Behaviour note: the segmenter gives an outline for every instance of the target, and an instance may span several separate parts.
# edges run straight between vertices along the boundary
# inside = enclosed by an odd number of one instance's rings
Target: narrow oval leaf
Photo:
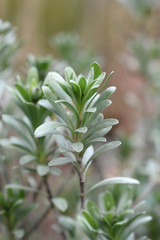
[[[121,145],[121,142],[119,141],[113,141],[115,142],[111,142],[104,145],[97,149],[94,154],[93,154],[89,160],[90,161],[96,158],[100,155],[109,150],[116,148]]]
[[[25,191],[36,192],[40,194],[42,194],[46,196],[46,193],[41,191],[38,191],[37,189],[30,187],[17,184],[13,184],[15,183],[11,184],[8,184],[4,187],[7,189],[11,188],[12,190],[12,188],[15,189],[21,189]]]
[[[68,206],[68,205],[67,201],[63,198],[57,197],[58,198],[53,198],[52,201],[56,208],[63,212],[67,210]]]
[[[78,85],[79,84],[80,87],[82,92],[84,92],[85,89],[87,84],[86,78],[83,76],[79,79]]]
[[[97,222],[96,221],[87,211],[83,210],[82,213],[85,218],[90,225],[93,229],[98,230],[99,227]]]
[[[100,66],[97,62],[93,62],[95,63],[92,63],[90,67],[93,67],[94,71],[94,79],[95,79],[101,74],[101,70]]]
[[[39,126],[35,131],[35,133],[34,133],[36,138],[43,137],[41,136],[52,135],[50,134],[54,133],[55,129],[57,129],[59,127],[64,127],[64,124],[54,121],[49,121],[51,122],[47,122]]]
[[[79,152],[78,153],[82,151],[84,147],[83,143],[79,142],[71,144],[71,146],[75,152]]]
[[[37,158],[35,156],[31,155],[25,155],[21,157],[19,161],[20,164],[22,165],[32,162],[30,161],[35,161]]]
[[[54,102],[57,103],[61,103],[65,105],[73,114],[74,116],[77,120],[78,123],[79,119],[79,114],[77,110],[73,105],[68,102],[64,100],[58,100]],[[64,110],[65,112],[65,109]]]
[[[82,127],[77,129],[76,128],[75,132],[84,133],[86,133],[88,129],[87,127]]]
[[[38,165],[37,168],[37,172],[39,176],[44,176],[49,173],[49,167],[45,165]]]
[[[91,107],[93,108],[89,108],[85,110],[85,112],[94,113],[96,112],[97,108],[95,107]]]
[[[124,177],[112,177],[114,178],[109,178],[101,181],[90,188],[89,192],[99,187],[100,187],[113,184],[139,184],[141,183],[137,180],[132,178]]]
[[[65,157],[59,157],[61,158],[57,158],[52,160],[48,163],[48,166],[59,166],[64,165],[69,163],[73,163],[73,160],[69,158]]]

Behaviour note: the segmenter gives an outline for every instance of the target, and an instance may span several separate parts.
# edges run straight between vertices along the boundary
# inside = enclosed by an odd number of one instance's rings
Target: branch
[[[52,201],[53,197],[52,192],[51,192],[49,184],[47,180],[47,176],[44,176],[43,181],[46,188],[47,193],[48,195],[48,199],[50,203],[50,207],[54,210],[54,218],[56,218],[58,223],[59,223],[59,224],[61,228],[61,229],[60,233],[63,239],[66,240],[67,240],[67,238],[64,230],[63,227],[59,221],[59,214],[55,209],[54,205]]]

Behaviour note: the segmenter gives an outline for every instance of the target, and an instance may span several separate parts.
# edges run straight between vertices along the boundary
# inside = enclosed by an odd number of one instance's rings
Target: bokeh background
[[[109,164],[102,159],[101,164],[96,166],[101,172],[104,177],[113,176],[118,174],[137,177],[142,181],[142,186],[140,192],[144,193],[142,198],[146,198],[148,202],[148,211],[154,218],[153,222],[144,231],[154,240],[159,240],[160,232],[158,229],[160,222],[160,195],[158,195],[159,187],[159,177],[160,171],[159,164],[160,150],[159,152],[160,136],[160,101],[159,97],[160,91],[160,30],[159,26],[160,18],[160,2],[155,0],[86,0],[7,0],[0,0],[0,18],[5,21],[10,21],[17,29],[17,33],[20,44],[20,47],[16,57],[16,72],[21,71],[21,67],[25,61],[28,54],[32,54],[40,56],[52,56],[56,66],[57,59],[65,57],[57,47],[55,38],[59,33],[71,34],[68,38],[69,45],[76,35],[76,43],[79,51],[73,51],[73,55],[69,58],[71,65],[85,56],[87,58],[85,68],[77,66],[77,72],[81,71],[85,73],[89,67],[92,59],[98,60],[102,66],[103,70],[109,74],[113,69],[115,72],[109,84],[117,87],[117,91],[112,98],[113,102],[112,106],[104,113],[106,117],[112,117],[117,118],[120,122],[118,126],[113,130],[111,138],[121,139],[123,144],[116,156],[112,154],[107,157],[111,159]],[[104,164],[108,170],[104,170]],[[63,41],[63,34],[60,39]],[[89,55],[85,55],[88,50]]]

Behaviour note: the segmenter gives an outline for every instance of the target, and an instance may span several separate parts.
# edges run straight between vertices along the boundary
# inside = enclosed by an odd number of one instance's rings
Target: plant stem
[[[64,240],[67,240],[67,238],[64,230],[62,225],[60,224],[59,219],[59,214],[56,210],[55,212],[55,208],[54,205],[52,201],[53,197],[52,193],[50,189],[50,187],[47,180],[47,176],[46,175],[43,179],[45,187],[46,187],[46,190],[48,195],[48,199],[50,203],[50,207],[54,210],[54,218],[56,218],[61,228],[60,235],[61,233],[61,235]]]
[[[78,157],[78,161],[80,168],[79,175],[80,189],[80,196],[81,206],[81,210],[83,210],[85,206],[85,178],[83,168],[82,160],[80,156]]]

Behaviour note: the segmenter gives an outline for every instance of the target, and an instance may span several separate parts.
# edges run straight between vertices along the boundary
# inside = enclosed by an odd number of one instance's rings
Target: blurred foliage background
[[[89,49],[97,56],[101,56],[103,63],[103,67],[106,72],[115,71],[113,83],[118,86],[117,94],[113,97],[117,99],[111,111],[113,111],[115,116],[119,118],[121,126],[127,131],[132,131],[138,114],[134,109],[130,109],[126,103],[124,96],[125,89],[140,95],[143,89],[144,79],[142,78],[134,72],[129,72],[124,63],[122,55],[126,51],[129,41],[136,39],[138,33],[144,32],[148,37],[152,37],[158,39],[160,36],[160,31],[158,25],[160,18],[158,3],[158,1],[146,1],[136,8],[135,6],[124,5],[123,2],[140,2],[138,1],[130,1],[102,0],[98,1],[92,0],[70,0],[69,2],[64,0],[54,1],[48,0],[44,1],[38,0],[33,1],[17,0],[0,0],[0,16],[3,20],[7,20],[17,27],[22,46],[20,52],[18,60],[21,62],[25,59],[27,54],[31,53],[40,55],[53,54],[55,58],[59,56],[57,50],[52,43],[52,37],[61,32],[76,32],[80,37],[83,43],[83,47]],[[128,64],[134,68],[132,59],[127,59]],[[145,3],[151,2],[153,3],[144,7]],[[144,8],[151,8],[142,15],[143,12],[145,12]],[[129,114],[126,114],[126,108],[128,108]]]
[[[106,163],[105,159],[101,159],[101,163],[96,166],[101,174],[106,177],[121,175],[134,176],[141,180],[142,186],[137,195],[141,200],[146,197],[148,210],[154,219],[143,231],[149,235],[153,240],[159,240],[160,209],[159,178],[160,171],[159,164],[160,153],[159,149],[160,139],[160,110],[159,112],[160,100],[159,96],[160,90],[160,30],[159,26],[160,18],[160,2],[155,0],[89,0],[61,0],[57,1],[53,0],[11,0],[0,0],[0,18],[11,22],[17,29],[18,40],[20,48],[16,56],[15,66],[16,72],[23,71],[23,65],[29,53],[39,56],[50,56],[54,61],[50,68],[60,70],[68,63],[76,69],[78,73],[87,70],[93,59],[97,59],[101,62],[104,71],[108,73],[114,70],[115,72],[109,84],[117,86],[117,90],[112,98],[113,104],[111,108],[105,112],[105,117],[113,117],[119,119],[120,123],[116,129],[112,134],[111,138],[115,138],[115,133],[122,141],[122,146],[120,150],[114,154],[112,153],[106,157],[111,161]],[[32,65],[34,60],[30,54],[29,61]],[[58,59],[62,60],[60,65]]]

